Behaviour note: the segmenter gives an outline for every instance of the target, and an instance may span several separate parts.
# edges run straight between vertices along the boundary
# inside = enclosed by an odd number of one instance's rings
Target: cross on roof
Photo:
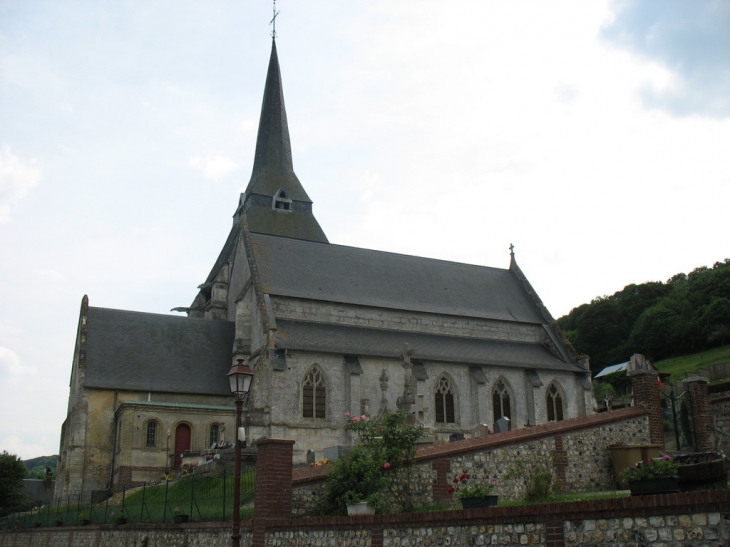
[[[512,244],[510,244],[509,249],[510,249],[510,253],[511,257],[513,257],[515,256],[514,251],[514,245]]]
[[[273,17],[269,24],[272,25],[272,30],[271,37],[275,39],[276,37],[275,22],[277,15],[278,17],[279,12],[276,11],[276,0],[273,0]]]

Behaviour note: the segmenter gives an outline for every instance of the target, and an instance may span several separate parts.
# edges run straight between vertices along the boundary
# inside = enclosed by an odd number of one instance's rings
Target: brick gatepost
[[[698,376],[693,376],[682,381],[689,395],[692,429],[695,437],[696,449],[699,451],[709,451],[714,449],[712,438],[712,418],[710,410],[710,403],[708,389],[709,381],[705,378]]]
[[[265,539],[266,521],[273,519],[289,519],[292,515],[292,492],[293,446],[296,441],[278,439],[261,439],[256,442],[257,451],[256,458],[256,483],[255,487],[252,547],[264,547]]]
[[[639,372],[629,373],[631,378],[633,393],[635,404],[646,408],[649,413],[649,421],[650,443],[659,445],[663,448],[665,445],[665,440],[658,374],[656,371],[641,371]]]
[[[448,491],[448,490],[451,485],[448,478],[448,474],[451,469],[451,458],[440,458],[432,462],[432,469],[437,472],[436,482],[433,486],[433,501],[447,504],[451,502],[452,496]]]

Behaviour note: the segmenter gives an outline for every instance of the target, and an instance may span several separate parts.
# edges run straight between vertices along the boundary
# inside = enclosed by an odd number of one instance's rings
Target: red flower
[[[456,489],[452,486],[448,489],[448,492],[449,494],[453,494],[454,493]]]
[[[388,462],[384,463],[383,467],[386,469],[390,468],[391,466],[392,465]]]
[[[459,478],[454,478],[453,481],[453,483],[459,483]]]
[[[360,419],[360,418],[356,416],[352,418],[353,423],[354,422],[358,422]]]
[[[347,412],[343,415],[348,418],[352,415],[348,412]]]

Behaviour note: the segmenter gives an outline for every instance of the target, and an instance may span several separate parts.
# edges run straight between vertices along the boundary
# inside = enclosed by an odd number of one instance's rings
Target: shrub
[[[347,428],[357,432],[360,445],[332,464],[328,473],[324,498],[319,508],[319,513],[341,515],[346,514],[346,504],[360,501],[367,501],[376,507],[376,511],[381,512],[386,510],[389,502],[394,504],[398,510],[405,512],[413,511],[414,505],[412,497],[413,484],[412,469],[416,451],[416,444],[422,433],[422,426],[410,422],[407,414],[401,411],[370,419],[366,416],[352,417],[346,413],[348,420]]]
[[[554,475],[553,456],[548,454],[537,454],[518,459],[510,468],[504,479],[515,479],[523,481],[523,499],[530,502],[545,501],[561,490],[562,485],[560,480]]]

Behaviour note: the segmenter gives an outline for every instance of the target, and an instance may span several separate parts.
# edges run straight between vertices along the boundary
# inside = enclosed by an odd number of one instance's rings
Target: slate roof
[[[278,189],[283,187],[289,199],[306,202],[312,202],[293,170],[292,154],[279,64],[275,41],[274,39],[269,63],[259,124],[252,176],[246,189],[246,194],[254,193],[272,197]]]
[[[545,322],[513,271],[331,244],[327,244],[256,234],[250,235],[263,290],[267,294],[403,310],[541,324]]]
[[[577,365],[562,361],[541,344],[500,341],[366,328],[277,319],[278,332],[277,347],[286,349],[390,358],[397,357],[403,352],[404,344],[408,343],[414,351],[413,360],[437,361],[496,366],[516,366],[521,368],[582,373],[587,372]]]
[[[101,308],[88,307],[85,387],[127,390],[214,395],[231,395],[226,375],[230,369],[235,326],[233,322],[192,318]]]

